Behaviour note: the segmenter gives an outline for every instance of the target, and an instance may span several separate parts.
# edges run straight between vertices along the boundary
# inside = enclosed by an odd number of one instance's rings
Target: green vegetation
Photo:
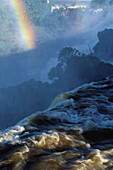
[[[46,1],[42,0],[25,0],[23,1],[28,14],[29,18],[31,21],[33,27],[34,27],[36,34],[36,38],[38,35],[38,42],[43,41],[48,37],[54,36],[58,34],[66,29],[67,29],[67,18],[65,15],[65,9],[56,10],[55,9],[53,13],[51,13],[51,6],[53,2],[54,4],[54,0],[47,4]],[[18,27],[18,22],[15,13],[14,9],[11,6],[9,2],[2,0],[1,0],[0,11],[0,21],[1,25],[0,30],[0,55],[3,55],[18,52],[23,50],[23,46],[19,43],[20,39]]]
[[[24,0],[25,6],[28,12],[30,18],[35,25],[36,25],[42,21],[45,17],[47,15],[51,12],[51,8],[50,4],[44,3],[44,1],[40,0]]]
[[[15,18],[13,12],[13,11],[10,7],[9,9],[9,4],[5,2],[5,4],[3,0],[1,0],[0,5],[0,55],[3,55],[9,53],[14,50],[16,49],[16,51],[18,50],[17,46],[18,47],[16,40],[15,42],[16,37],[14,36],[14,32],[16,32],[15,23]]]

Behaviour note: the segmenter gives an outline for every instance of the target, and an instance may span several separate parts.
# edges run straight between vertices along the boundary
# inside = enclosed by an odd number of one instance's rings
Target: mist
[[[6,55],[1,57],[1,75],[4,75],[2,79],[1,78],[1,83],[0,87],[6,87],[18,84],[25,81],[29,80],[33,78],[37,80],[41,80],[44,82],[48,81],[48,73],[52,67],[57,65],[57,59],[59,51],[66,46],[70,46],[77,49],[83,53],[88,54],[92,51],[93,53],[93,48],[98,41],[97,33],[107,28],[112,28],[113,26],[112,17],[113,13],[112,8],[91,8],[90,1],[87,1],[86,4],[78,1],[77,4],[79,6],[75,9],[70,8],[70,3],[66,3],[69,5],[65,10],[66,5],[59,9],[54,9],[54,11],[50,13],[45,13],[47,14],[43,16],[43,20],[40,25],[34,23],[35,28],[37,47],[35,50],[21,52],[21,48],[16,55],[16,49],[12,52],[15,54]],[[58,11],[62,9],[64,11],[60,13],[66,17],[66,28],[64,23],[59,20],[62,18],[59,18],[58,25],[53,29],[54,24],[49,27],[49,23],[44,23],[50,16],[54,16],[56,12],[60,12]],[[15,67],[11,67],[12,63],[15,63]],[[59,5],[59,1],[56,1],[57,6]],[[87,7],[82,7],[82,5],[87,5]],[[3,66],[7,64],[7,69]],[[64,1],[64,3],[66,2],[68,1]],[[58,28],[61,27],[61,29]]]

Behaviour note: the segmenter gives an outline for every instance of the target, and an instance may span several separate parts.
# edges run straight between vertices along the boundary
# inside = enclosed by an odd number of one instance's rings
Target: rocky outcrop
[[[103,31],[98,33],[98,37],[99,41],[95,46],[93,49],[94,49],[94,54],[92,54],[103,60],[109,62],[113,62],[113,29],[106,29]]]
[[[57,101],[54,106],[44,111],[35,113],[28,117],[23,120],[13,127],[0,132],[0,169],[15,170],[25,169],[34,170],[40,170],[44,169],[48,170],[52,169],[56,170],[63,169],[78,170],[82,169],[85,170],[89,170],[93,169],[98,170],[105,169],[105,170],[113,168],[113,102],[113,75],[101,81],[88,84],[86,84],[67,93],[68,95],[68,100],[63,94],[64,98],[62,101],[57,96]]]

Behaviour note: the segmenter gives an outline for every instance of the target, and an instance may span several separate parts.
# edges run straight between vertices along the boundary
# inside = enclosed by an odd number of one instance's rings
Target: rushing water
[[[13,127],[0,132],[0,170],[66,170],[101,170],[106,169],[108,170],[113,169],[113,77],[109,77],[99,82],[96,82],[84,85],[79,88],[73,90],[64,94],[57,96],[53,102],[50,108],[43,112],[39,112],[32,115],[23,120]]]

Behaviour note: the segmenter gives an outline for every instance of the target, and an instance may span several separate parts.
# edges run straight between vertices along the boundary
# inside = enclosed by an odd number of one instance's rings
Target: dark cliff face
[[[65,169],[76,170],[85,169],[89,170],[94,169],[105,169],[105,170],[113,168],[112,160],[113,160],[113,107],[113,76],[101,81],[84,85],[71,91],[61,95],[57,96],[54,103],[54,107],[50,108],[45,111],[35,113],[23,120],[13,127],[0,132],[0,169],[3,170],[22,170],[20,169],[27,170],[25,169],[34,170],[40,170],[44,169],[48,170],[52,169],[56,170]],[[64,96],[68,95],[68,99]]]
[[[99,41],[95,46],[93,49],[94,49],[94,55],[103,60],[109,62],[113,62],[113,29],[106,29],[103,31],[98,33],[98,37]]]
[[[43,83],[40,81],[31,80],[16,86],[2,89],[0,89],[0,118],[1,116],[0,123],[0,128],[2,129],[8,127],[34,112],[46,109],[50,104],[55,96],[63,92],[68,91],[85,83],[88,83],[94,81],[98,81],[102,79],[107,76],[113,75],[113,66],[100,61],[99,59],[95,57],[86,56],[84,57],[74,57],[70,58],[64,71],[60,69],[55,68],[56,75],[60,75],[59,79],[57,80],[52,84],[47,83]]]

